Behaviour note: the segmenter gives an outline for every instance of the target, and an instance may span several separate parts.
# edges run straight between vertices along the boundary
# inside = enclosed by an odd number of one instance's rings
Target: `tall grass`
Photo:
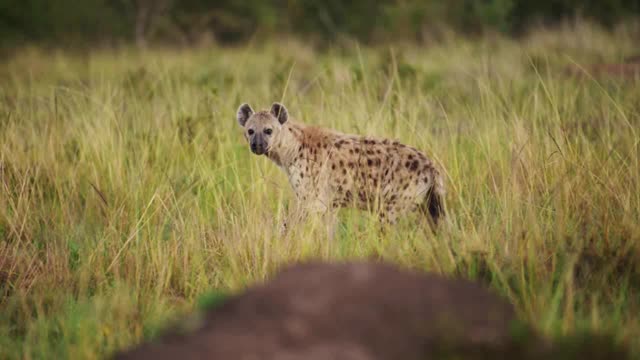
[[[622,29],[608,34],[588,25],[555,30],[539,30],[518,42],[499,38],[475,40],[454,39],[434,47],[363,48],[353,45],[320,53],[296,41],[196,50],[98,51],[83,55],[27,48],[4,61],[0,74],[0,358],[99,358],[153,335],[164,321],[191,309],[199,296],[211,290],[233,292],[267,278],[283,264],[311,257],[338,259],[380,258],[413,268],[480,280],[510,299],[523,317],[544,333],[552,336],[585,330],[610,333],[640,354],[640,80],[564,76],[563,65],[620,60],[634,51],[634,33]],[[296,119],[349,132],[396,138],[426,151],[446,170],[449,219],[435,236],[409,218],[394,231],[380,233],[369,215],[351,210],[343,212],[335,244],[329,244],[322,227],[304,223],[285,239],[278,237],[278,225],[294,197],[284,175],[268,160],[250,154],[235,118],[235,108],[245,100],[258,108],[263,107],[282,99]]]

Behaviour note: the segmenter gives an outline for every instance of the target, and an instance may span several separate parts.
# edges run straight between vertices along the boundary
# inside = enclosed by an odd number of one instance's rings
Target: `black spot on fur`
[[[411,171],[415,171],[417,170],[419,165],[419,161],[417,160],[413,160],[412,162],[408,162],[406,163],[406,167]]]
[[[368,166],[372,166],[373,164],[373,160],[371,159],[367,159],[367,164]]]

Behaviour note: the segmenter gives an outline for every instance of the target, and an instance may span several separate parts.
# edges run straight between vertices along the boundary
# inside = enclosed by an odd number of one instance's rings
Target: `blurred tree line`
[[[10,46],[28,42],[42,42],[63,45],[130,42],[143,46],[150,42],[164,42],[186,44],[195,42],[207,35],[222,43],[232,43],[246,40],[256,33],[263,34],[290,33],[320,41],[348,37],[367,42],[401,39],[420,41],[440,29],[449,28],[465,33],[474,33],[488,29],[515,34],[534,24],[552,24],[564,19],[580,16],[594,20],[606,26],[611,25],[627,17],[640,15],[640,0],[389,0],[231,0],[227,1],[207,0],[0,0],[0,45]]]

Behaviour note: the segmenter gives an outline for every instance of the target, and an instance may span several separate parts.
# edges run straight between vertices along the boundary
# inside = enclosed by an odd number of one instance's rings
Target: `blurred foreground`
[[[119,354],[116,359],[309,359],[378,360],[471,359],[627,359],[624,350],[615,348],[611,341],[597,336],[568,338],[553,342],[541,338],[515,317],[513,308],[509,303],[478,285],[468,281],[449,279],[435,275],[410,272],[380,263],[348,263],[344,264],[310,263],[288,267],[265,285],[252,287],[245,294],[220,300],[208,306],[207,312],[193,315],[160,339]]]

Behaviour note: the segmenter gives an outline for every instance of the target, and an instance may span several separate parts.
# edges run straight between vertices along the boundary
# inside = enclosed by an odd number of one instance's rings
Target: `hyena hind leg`
[[[378,214],[379,224],[379,230],[381,234],[387,234],[388,230],[389,229],[397,224],[398,220],[397,212],[393,211],[388,211],[386,212],[381,212]]]

